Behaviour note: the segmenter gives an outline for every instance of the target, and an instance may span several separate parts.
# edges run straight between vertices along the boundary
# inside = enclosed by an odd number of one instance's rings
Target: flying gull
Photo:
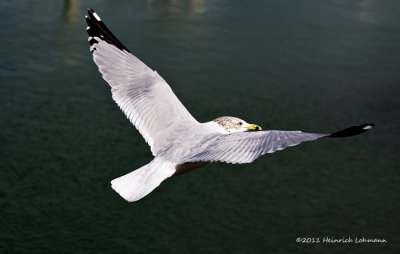
[[[154,158],[151,162],[132,172],[111,181],[112,188],[127,201],[132,202],[140,199],[147,195],[157,187],[166,179],[209,164],[218,161],[230,163],[250,163],[262,155],[275,152],[301,143],[327,137],[331,138],[353,136],[371,129],[374,124],[365,124],[354,126],[332,134],[325,134],[307,133],[299,131],[287,131],[273,130],[261,131],[261,127],[235,117],[224,116],[205,123],[200,123],[193,117],[179,100],[166,82],[157,72],[152,70],[131,53],[113,34],[106,26],[101,19],[92,9],[88,9],[88,13],[86,17],[88,38],[93,59],[102,75],[111,87],[112,97],[128,118],[141,134],[149,145]]]

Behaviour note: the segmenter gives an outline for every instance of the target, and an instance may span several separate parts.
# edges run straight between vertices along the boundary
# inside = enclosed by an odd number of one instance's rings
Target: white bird
[[[126,200],[130,202],[139,200],[151,192],[166,179],[216,161],[231,163],[250,163],[262,155],[297,145],[304,141],[309,141],[324,137],[342,137],[356,135],[371,129],[374,124],[365,124],[353,127],[331,134],[324,134],[306,133],[299,131],[283,131],[275,130],[261,131],[261,127],[235,117],[220,117],[207,123],[199,123],[188,111],[175,95],[170,87],[160,75],[147,66],[137,58],[116,38],[92,9],[88,9],[88,13],[86,17],[88,38],[93,59],[102,75],[111,87],[112,97],[132,123],[142,135],[150,147],[154,158],[151,162],[132,172],[111,181],[112,188]]]

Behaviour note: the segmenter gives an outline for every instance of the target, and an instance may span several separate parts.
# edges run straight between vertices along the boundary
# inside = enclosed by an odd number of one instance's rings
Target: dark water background
[[[400,253],[400,172],[399,143],[400,115],[400,0],[319,1],[172,1],[21,1],[0,1],[0,103],[0,128],[0,253],[343,253]],[[87,7],[94,8],[111,29],[131,51],[165,78],[183,103],[198,120],[204,122],[223,115],[232,115],[260,125],[265,129],[302,130],[312,132],[328,132],[364,122],[376,122],[374,131],[353,138],[312,142],[261,158],[251,164],[235,165],[217,163],[165,182],[149,196],[136,203],[128,204],[110,188],[110,180],[148,163],[152,158],[149,147],[112,100],[109,87],[102,79],[89,53],[84,18]],[[387,244],[300,244],[295,242],[297,237],[321,237],[384,238]]]

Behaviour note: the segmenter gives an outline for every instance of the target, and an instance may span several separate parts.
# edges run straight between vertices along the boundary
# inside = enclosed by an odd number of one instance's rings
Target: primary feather
[[[102,75],[111,87],[112,97],[135,127],[137,128],[151,148],[153,155],[156,156],[163,150],[167,148],[170,141],[178,133],[187,127],[198,123],[178,99],[173,92],[170,87],[158,73],[152,70],[132,54],[106,27],[102,21],[97,19],[93,10],[89,10],[86,20],[88,25],[89,42],[91,42],[91,51],[93,55],[93,59]]]

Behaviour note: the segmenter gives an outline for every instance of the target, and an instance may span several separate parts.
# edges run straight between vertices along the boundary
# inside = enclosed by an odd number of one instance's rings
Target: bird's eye
[[[242,125],[242,122],[240,122],[238,123],[236,124],[240,126]]]

